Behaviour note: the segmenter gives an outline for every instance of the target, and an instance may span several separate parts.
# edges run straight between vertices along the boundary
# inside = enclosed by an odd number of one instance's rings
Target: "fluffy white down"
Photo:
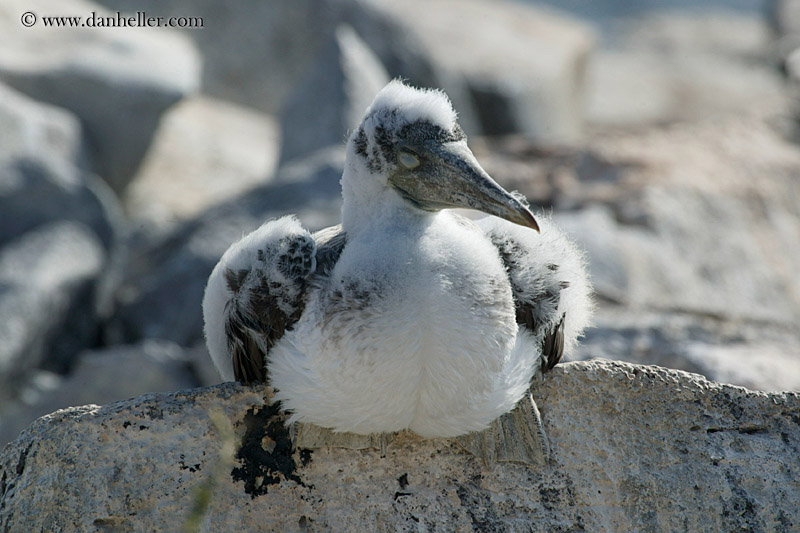
[[[419,89],[406,85],[402,81],[395,79],[385,86],[377,95],[368,109],[360,126],[371,143],[375,143],[378,128],[387,131],[398,131],[405,125],[421,120],[430,122],[450,132],[456,126],[457,114],[444,91],[433,89]],[[363,227],[367,227],[387,210],[398,212],[407,210],[409,205],[387,184],[387,174],[370,170],[365,164],[365,160],[355,154],[356,129],[348,140],[346,163],[341,181],[343,192],[342,224],[350,235]]]
[[[451,213],[443,212],[431,217],[428,226],[406,232],[407,225],[392,220],[378,221],[355,242],[348,244],[334,270],[330,287],[313,290],[301,321],[271,350],[269,369],[276,396],[293,414],[290,421],[309,422],[338,431],[369,433],[409,429],[425,437],[448,437],[483,429],[494,419],[513,408],[527,390],[541,353],[527,334],[518,332],[509,282],[495,248],[476,226],[457,221]],[[348,281],[353,279],[370,295],[363,300],[356,290],[348,297]],[[330,296],[338,291],[346,295],[332,303]]]
[[[371,114],[386,110],[396,111],[394,116],[405,124],[414,122],[418,120],[427,120],[449,131],[456,124],[457,114],[445,92],[437,89],[422,89],[408,86],[399,79],[395,79],[388,83],[376,96],[365,115],[367,119]],[[392,125],[384,123],[387,129],[392,129]],[[364,125],[371,125],[367,120]]]
[[[535,216],[542,232],[539,234],[517,225],[493,216],[486,216],[475,221],[484,231],[509,236],[528,251],[532,259],[521,264],[520,271],[515,273],[518,279],[541,279],[549,274],[547,265],[559,265],[556,274],[558,280],[568,282],[570,286],[561,290],[558,314],[566,313],[564,338],[565,342],[564,356],[568,357],[574,349],[585,328],[590,325],[594,308],[591,296],[592,292],[591,284],[588,278],[585,255],[575,243],[554,224],[550,216],[543,212],[539,212]]]
[[[541,359],[539,341],[515,324],[511,291],[503,265],[485,232],[507,234],[537,259],[524,264],[520,277],[549,274],[547,264],[559,264],[558,279],[570,283],[561,293],[559,312],[567,312],[565,339],[568,353],[592,315],[583,255],[543,214],[537,215],[541,234],[494,217],[480,218],[475,226],[446,211],[430,216],[424,224],[397,221],[398,213],[379,218],[345,249],[328,282],[315,285],[309,292],[306,310],[299,322],[273,348],[267,361],[272,383],[284,407],[292,412],[291,421],[309,422],[338,431],[370,433],[409,429],[425,437],[453,436],[483,429],[494,419],[512,409],[527,390]],[[222,275],[225,269],[261,268],[256,251],[284,236],[306,232],[292,216],[267,223],[230,247],[211,275],[203,303],[207,342],[214,362],[225,381],[234,379],[224,333],[224,306],[232,295]],[[348,294],[347,285],[355,280],[358,288]]]
[[[365,434],[409,429],[425,437],[449,437],[483,429],[499,416],[511,410],[527,391],[532,377],[541,364],[540,339],[517,327],[511,287],[505,267],[488,233],[506,236],[529,253],[516,275],[533,281],[531,294],[538,294],[544,283],[570,282],[562,292],[557,313],[566,312],[565,333],[566,352],[571,351],[591,316],[590,292],[582,254],[544,215],[537,215],[542,234],[490,216],[472,224],[446,210],[434,214],[415,209],[387,184],[387,170],[370,169],[355,153],[355,141],[351,136],[342,182],[343,194],[342,226],[347,234],[347,243],[329,278],[317,279],[307,289],[306,307],[299,321],[271,348],[267,363],[270,380],[283,407],[293,413],[289,421],[303,421],[332,429]],[[308,234],[292,216],[268,223],[235,244],[225,253],[209,279],[203,304],[208,349],[224,380],[235,378],[225,336],[225,304],[233,297],[224,277],[225,270],[261,268],[270,280],[270,266],[257,259],[258,250],[290,234]],[[376,96],[361,126],[371,141],[382,128],[395,129],[417,120],[427,120],[450,132],[456,125],[456,113],[442,91],[414,89],[395,79]]]
[[[227,285],[224,275],[225,271],[230,269],[235,271],[260,267],[257,257],[258,250],[270,243],[276,243],[284,236],[298,234],[309,234],[294,216],[286,216],[279,219],[265,223],[230,246],[213,270],[206,287],[202,306],[203,310],[205,336],[211,358],[224,381],[235,381],[234,373],[225,333],[225,305],[234,296]]]

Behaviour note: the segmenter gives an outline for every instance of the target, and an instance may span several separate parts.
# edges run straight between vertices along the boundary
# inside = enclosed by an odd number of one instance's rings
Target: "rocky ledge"
[[[424,440],[408,434],[397,435],[382,455],[379,449],[351,450],[328,448],[293,451],[282,421],[264,401],[265,389],[228,384],[167,394],[153,394],[109,405],[65,409],[40,419],[0,454],[0,531],[45,530],[176,530],[186,527],[215,531],[254,530],[417,530],[421,531],[592,530],[708,530],[789,531],[800,527],[800,477],[800,393],[764,393],[712,382],[698,375],[651,366],[596,360],[560,365],[533,390],[552,448],[549,465],[535,467],[502,462],[487,466],[448,439]]]

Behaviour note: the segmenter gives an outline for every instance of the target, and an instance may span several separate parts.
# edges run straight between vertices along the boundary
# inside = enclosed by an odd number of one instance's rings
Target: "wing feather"
[[[269,351],[300,318],[305,308],[309,283],[330,273],[346,243],[346,236],[339,226],[328,228],[313,235],[302,229],[295,219],[281,219],[263,226],[231,247],[212,274],[204,303],[206,334],[211,355],[223,375],[244,383],[265,382],[269,379],[266,364]],[[216,298],[210,297],[211,292],[223,295]],[[216,305],[222,307],[221,314],[215,310]],[[219,342],[212,341],[219,337]]]
[[[542,344],[543,359],[542,362],[542,371],[545,372],[550,370],[560,362],[563,356],[565,347],[564,322],[567,313],[563,313],[561,319],[554,329],[546,332]]]
[[[567,324],[573,313],[577,313],[573,320],[577,319],[581,330],[584,324],[580,323],[588,312],[588,295],[582,294],[579,301],[580,307],[564,305],[563,296],[565,291],[573,285],[582,293],[588,293],[588,288],[580,257],[568,242],[562,239],[545,218],[545,228],[541,236],[523,228],[517,228],[504,221],[495,220],[478,222],[496,247],[508,274],[515,304],[517,323],[539,340],[542,354],[541,365],[542,373],[550,370],[561,361],[567,348],[575,339],[567,339],[568,330]],[[581,268],[562,269],[562,261],[578,264]]]

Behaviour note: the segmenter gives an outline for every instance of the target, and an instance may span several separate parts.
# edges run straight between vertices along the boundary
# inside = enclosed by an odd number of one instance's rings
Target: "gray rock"
[[[769,19],[779,36],[800,36],[800,3],[796,0],[771,0],[768,4],[768,9]]]
[[[418,29],[408,13],[397,13],[390,3],[367,0],[324,0],[319,2],[320,18],[329,25],[345,24],[351,26],[377,56],[391,77],[401,77],[416,86],[441,88],[445,90],[459,113],[459,123],[468,135],[478,134],[483,131],[466,78],[459,71],[444,69],[430,52],[430,47],[420,39]]]
[[[192,370],[200,386],[210,386],[220,383],[220,374],[214,365],[204,341],[199,341],[198,343],[185,350],[191,364]]]
[[[193,41],[203,58],[202,86],[204,93],[214,97],[275,114],[293,86],[311,64],[332,29],[331,22],[322,15],[327,0],[296,0],[289,2],[264,2],[250,3],[246,7],[221,4],[214,0],[99,0],[105,7],[129,13],[141,11],[154,16],[187,16],[203,18],[203,28],[175,29]]]
[[[149,150],[137,174],[123,194],[123,204],[133,224],[157,231],[167,231],[177,223],[196,216],[215,205],[227,201],[253,187],[263,185],[273,178],[277,163],[280,135],[275,119],[258,111],[204,96],[186,98],[168,110],[163,117]]]
[[[108,254],[115,246],[122,222],[121,210],[114,196],[105,184],[81,169],[84,148],[78,120],[66,111],[33,101],[4,85],[0,85],[0,272],[0,384],[0,401],[11,398],[19,387],[19,379],[40,366],[59,371],[67,370],[78,352],[96,342],[98,331],[98,302],[104,287],[112,286],[102,282]]]
[[[585,250],[598,301],[597,328],[588,331],[579,358],[605,357],[673,367],[704,374],[710,378],[763,390],[800,389],[800,338],[795,330],[800,316],[800,251],[796,244],[800,230],[800,211],[796,176],[800,173],[800,151],[759,117],[744,113],[740,116],[597,135],[584,150],[548,149],[516,139],[473,144],[478,158],[493,177],[510,189],[517,188],[536,204],[555,207],[554,218]]]
[[[654,367],[595,361],[560,365],[533,390],[553,449],[550,464],[536,468],[504,461],[487,468],[449,439],[424,440],[407,433],[398,434],[386,451],[326,448],[292,453],[281,419],[264,406],[264,389],[227,384],[205,389],[147,396],[103,407],[89,406],[61,411],[37,421],[0,454],[0,526],[8,530],[67,528],[85,530],[101,527],[128,530],[179,530],[191,522],[207,530],[244,531],[268,527],[283,530],[390,530],[426,528],[447,531],[516,529],[533,525],[540,530],[793,530],[800,522],[797,454],[800,449],[800,395],[793,393],[767,394],[706,381],[700,376]]]
[[[487,134],[521,133],[532,139],[553,142],[571,142],[582,136],[585,67],[595,39],[591,30],[581,23],[525,4],[513,2],[490,2],[483,0],[427,2],[423,0],[402,3],[388,2],[379,4],[380,9],[390,14],[423,49],[438,77],[438,85],[451,95],[458,111],[470,108],[459,100],[465,85],[475,106],[482,131]],[[380,50],[365,38],[375,51]],[[457,83],[451,88],[451,80]]]
[[[199,87],[200,63],[196,52],[186,38],[165,28],[45,27],[43,17],[53,15],[83,16],[86,24],[90,16],[103,17],[114,15],[98,5],[84,0],[70,0],[59,3],[57,14],[47,0],[26,1],[15,0],[5,3],[0,13],[0,29],[4,42],[0,50],[0,80],[33,97],[71,110],[81,119],[90,142],[91,160],[99,174],[117,191],[122,190],[133,175],[152,138],[161,114],[172,104]],[[29,11],[39,15],[38,23],[28,29],[19,22],[21,14]]]
[[[418,85],[444,88],[459,110],[461,124],[469,135],[485,130],[490,133],[522,132],[536,138],[573,140],[580,134],[585,62],[593,40],[591,32],[582,24],[524,4],[482,0],[397,3],[371,0],[306,0],[295,2],[268,2],[243,10],[222,7],[217,2],[101,0],[106,6],[131,11],[143,10],[155,14],[192,13],[217,22],[206,26],[203,31],[185,30],[202,51],[205,61],[203,88],[211,94],[274,113],[341,24],[349,24],[381,60],[391,77],[401,76]],[[479,104],[479,116],[473,103]]]
[[[800,43],[798,47],[787,53],[784,62],[784,69],[790,86],[794,94],[796,95],[800,86]],[[798,34],[798,41],[800,41],[800,34]]]
[[[0,130],[0,156],[5,159],[21,155],[45,157],[49,159],[68,161],[77,165],[83,156],[84,146],[80,123],[73,114],[61,108],[35,101],[4,84],[0,83],[0,119],[2,123]]]
[[[774,31],[776,39],[773,44],[774,55],[791,76],[796,84],[799,79],[798,72],[798,55],[796,51],[800,46],[800,3],[796,0],[771,0],[767,3],[768,17]]]
[[[83,146],[79,122],[69,113],[51,106],[35,102],[0,83],[0,246],[37,227],[60,220],[72,220],[89,226],[101,240],[106,248],[111,248],[116,230],[120,222],[119,208],[111,193],[95,178],[80,170]]]
[[[595,126],[614,127],[701,119],[722,115],[737,115],[744,109],[749,111],[758,110],[767,115],[785,112],[790,102],[789,94],[772,60],[773,38],[763,17],[758,13],[744,13],[733,10],[707,8],[701,11],[691,10],[658,11],[620,21],[605,47],[590,59],[587,83],[587,122]]]
[[[198,217],[182,224],[171,234],[154,242],[147,238],[132,241],[128,246],[129,254],[125,264],[126,270],[116,297],[117,308],[106,330],[108,343],[130,343],[145,338],[168,339],[188,347],[202,339],[202,323],[201,304],[204,289],[211,271],[223,253],[231,244],[269,219],[293,213],[309,228],[316,229],[338,223],[340,217],[341,195],[339,182],[344,164],[344,147],[335,147],[283,167],[273,182],[246,192],[209,210]]]
[[[588,330],[572,359],[608,358],[643,364],[650,364],[681,369],[700,374],[712,380],[746,387],[752,390],[776,391],[800,390],[800,334],[794,328],[761,322],[735,321],[722,320],[718,317],[691,313],[684,313],[630,310],[623,307],[605,305],[597,315],[594,327]]]
[[[143,10],[149,14],[167,16],[177,13],[191,13],[213,23],[206,23],[202,31],[187,29],[183,32],[196,43],[204,58],[203,91],[213,96],[276,114],[299,82],[334,36],[336,28],[342,24],[349,24],[378,56],[392,76],[404,76],[417,85],[443,86],[424,51],[403,26],[377,2],[369,0],[299,0],[291,2],[264,2],[252,5],[245,9],[232,9],[212,0],[100,0],[109,8],[131,12]],[[462,90],[463,98],[458,102],[466,128],[469,120],[465,115],[471,107],[468,93]],[[447,87],[452,98],[457,83],[451,82]]]
[[[365,111],[375,96],[390,79],[381,62],[349,26],[343,25],[336,29],[335,35],[323,49],[311,69],[294,89],[282,109],[281,120],[282,141],[280,159],[282,163],[330,146],[342,146],[351,130],[359,124]]]
[[[556,206],[556,220],[588,251],[590,268],[596,289],[603,299],[634,308],[708,314],[728,320],[746,320],[793,325],[800,316],[800,291],[795,273],[800,271],[800,251],[795,244],[800,231],[800,205],[796,202],[800,152],[762,119],[745,115],[595,137],[586,150],[550,152],[523,144],[495,143],[490,153],[476,148],[476,154],[493,177],[510,188],[518,188],[534,202]]]
[[[82,353],[68,376],[43,385],[38,383],[35,392],[23,394],[21,400],[0,410],[0,446],[16,438],[19,432],[40,416],[71,406],[89,404],[106,404],[152,392],[165,392],[197,386],[189,357],[179,346],[168,342],[146,341],[138,345],[128,346],[116,346],[100,350]],[[53,377],[39,374],[35,381],[53,381]]]
[[[635,227],[616,221],[611,209],[591,208],[577,214],[558,216],[557,220],[589,254],[591,275],[599,294],[606,298],[632,307],[694,312],[699,314],[781,323],[786,323],[793,316],[800,316],[800,304],[793,294],[783,292],[794,286],[794,280],[777,277],[770,262],[760,253],[757,236],[748,228],[750,217],[757,218],[756,213],[748,210],[742,203],[726,198],[674,190],[653,192],[657,208],[647,213],[652,216],[648,228]]]
[[[636,1],[628,0],[595,0],[589,3],[582,0],[534,0],[537,4],[548,5],[594,23],[600,27],[607,34],[613,35],[618,27],[619,21],[627,18],[664,10],[675,11],[680,10],[691,13],[701,13],[710,8],[737,10],[744,13],[753,14],[763,13],[764,3],[760,0],[710,0],[700,3],[689,0],[640,0]]]
[[[2,397],[12,395],[19,384],[19,379],[34,368],[41,367],[62,372],[68,368],[77,353],[94,342],[97,335],[97,318],[96,301],[98,281],[105,263],[106,253],[96,236],[89,228],[79,223],[64,221],[39,227],[6,244],[0,251],[0,378]]]
[[[738,9],[722,5],[708,5],[700,9],[682,10],[676,7],[645,12],[626,20],[624,29],[615,35],[614,41],[624,46],[637,47],[641,49],[659,50],[668,55],[677,56],[691,53],[727,57],[739,61],[747,59],[754,60],[764,59],[773,36],[762,13]]]
[[[735,343],[723,344],[714,344],[699,342],[691,342],[687,347],[687,359],[696,364],[703,375],[714,376],[717,380],[767,391],[786,390],[799,391],[800,387],[800,339],[797,334],[786,333],[779,340],[763,339],[759,338]],[[760,328],[749,328],[751,332]]]

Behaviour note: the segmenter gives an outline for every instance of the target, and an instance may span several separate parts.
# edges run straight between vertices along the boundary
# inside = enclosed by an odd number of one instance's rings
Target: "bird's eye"
[[[398,160],[400,164],[404,167],[408,169],[414,169],[420,165],[420,161],[419,156],[407,149],[404,148],[399,150],[398,155]]]

